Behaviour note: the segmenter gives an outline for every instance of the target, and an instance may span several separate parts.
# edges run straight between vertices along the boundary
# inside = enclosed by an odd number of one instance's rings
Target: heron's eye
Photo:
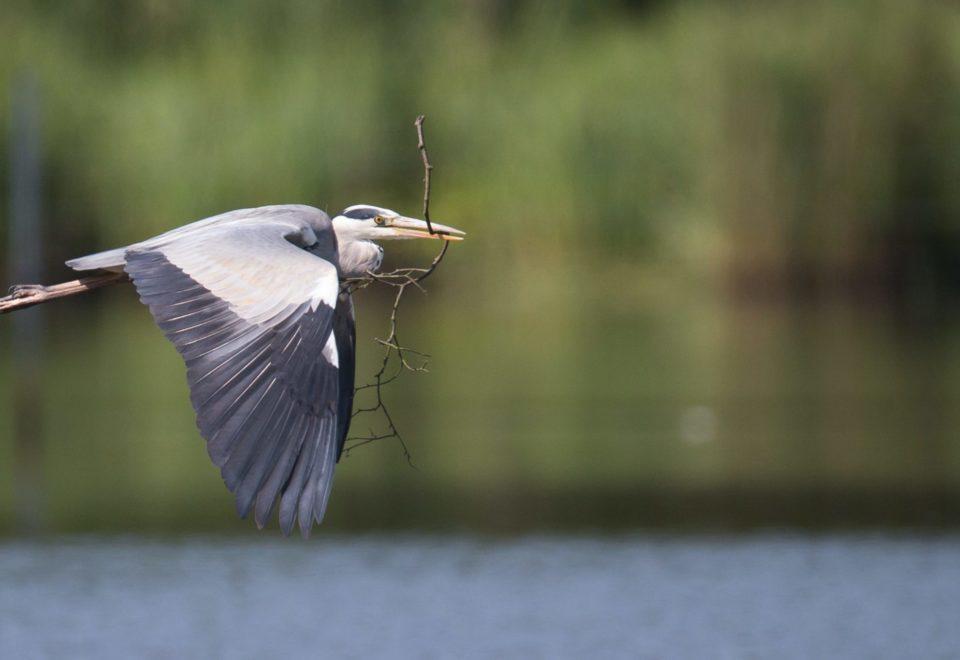
[[[375,224],[383,226],[386,222],[386,218],[380,215],[376,215],[374,218]]]

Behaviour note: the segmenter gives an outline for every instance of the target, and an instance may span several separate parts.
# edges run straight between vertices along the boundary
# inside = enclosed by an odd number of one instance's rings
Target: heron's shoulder
[[[331,221],[327,213],[322,210],[312,206],[299,204],[283,204],[281,205],[270,205],[232,211],[222,216],[225,220],[235,220],[249,219],[253,220],[268,219],[284,220],[308,225],[315,229],[323,229],[331,227]]]

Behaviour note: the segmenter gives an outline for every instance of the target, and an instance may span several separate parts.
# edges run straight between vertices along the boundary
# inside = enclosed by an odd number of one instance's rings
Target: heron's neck
[[[378,270],[382,262],[383,256],[383,248],[370,240],[354,240],[349,238],[339,243],[339,261],[341,276],[345,278],[362,276],[369,272],[374,272]]]

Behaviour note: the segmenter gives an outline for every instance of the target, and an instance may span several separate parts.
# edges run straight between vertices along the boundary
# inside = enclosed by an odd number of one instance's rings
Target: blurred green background
[[[33,2],[6,0],[0,11],[0,124],[11,126],[11,97],[20,79],[37,79],[42,137],[44,281],[69,279],[63,259],[132,242],[223,210],[274,203],[308,203],[333,211],[361,201],[418,215],[421,188],[412,119],[422,111],[435,172],[432,216],[469,232],[429,283],[429,296],[414,293],[403,303],[403,340],[433,355],[431,374],[407,376],[387,393],[418,470],[409,468],[394,440],[359,448],[340,464],[327,524],[332,529],[459,529],[493,531],[659,527],[703,529],[767,526],[955,526],[960,520],[960,131],[960,7],[950,2],[505,2],[253,2],[113,1]],[[33,498],[39,524],[50,530],[246,531],[195,429],[182,364],[127,286],[47,306],[40,381],[40,451],[16,449],[13,401],[20,386],[6,357],[0,367],[0,531],[17,532],[17,492]],[[360,292],[360,381],[373,374],[380,351],[371,339],[386,328],[388,291]],[[392,265],[426,262],[433,245],[389,245]],[[9,255],[9,186],[2,186],[0,254]],[[0,338],[9,347],[10,317],[2,318]],[[8,153],[14,131],[3,131],[0,151]],[[379,419],[357,421],[361,435]]]

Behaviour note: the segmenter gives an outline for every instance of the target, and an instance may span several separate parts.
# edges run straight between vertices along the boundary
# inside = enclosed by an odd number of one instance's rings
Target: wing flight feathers
[[[208,453],[236,498],[239,515],[246,516],[253,508],[257,525],[263,527],[278,499],[281,530],[288,535],[296,521],[305,537],[324,514],[344,433],[343,409],[339,391],[343,378],[338,369],[337,345],[352,348],[352,340],[345,344],[342,330],[338,341],[331,341],[339,285],[334,253],[333,263],[289,242],[290,224],[264,222],[238,226],[212,226],[155,248],[127,250],[125,269],[160,328],[184,359],[198,426],[207,443]]]

